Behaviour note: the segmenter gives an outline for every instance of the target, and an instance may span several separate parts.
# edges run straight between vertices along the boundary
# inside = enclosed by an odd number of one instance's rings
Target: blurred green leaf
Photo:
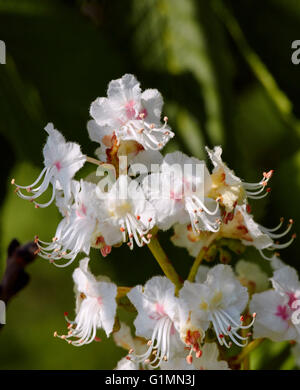
[[[197,19],[198,11],[196,4],[193,0],[173,0],[172,2],[164,0],[133,1],[133,13],[136,26],[134,34],[134,42],[137,49],[139,61],[148,69],[154,66],[161,71],[166,71],[175,75],[190,71],[194,76],[196,81],[192,87],[191,94],[195,88],[201,88],[204,100],[204,109],[206,114],[205,127],[212,143],[219,143],[224,141],[222,104],[220,94],[216,70],[210,54],[209,46],[210,42],[207,36],[203,24],[198,23]],[[204,6],[204,2],[199,2],[203,20],[207,16],[204,12],[208,13],[208,9]]]

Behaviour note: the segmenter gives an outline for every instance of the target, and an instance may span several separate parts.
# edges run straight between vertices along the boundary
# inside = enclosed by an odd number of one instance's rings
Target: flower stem
[[[131,289],[131,287],[126,287],[121,286],[117,287],[117,297],[116,297],[117,299],[122,298],[122,297],[127,295],[127,294]]]
[[[205,255],[208,249],[211,244],[216,238],[218,233],[212,233],[207,240],[205,244],[200,251],[195,259],[188,276],[187,280],[191,282],[194,282],[195,277],[197,273],[199,267],[202,262]]]
[[[249,354],[261,344],[265,339],[263,338],[259,338],[257,339],[252,341],[249,345],[244,348],[242,352],[238,355],[237,359],[234,360],[234,363],[237,364],[244,362],[246,358],[249,358]],[[248,368],[244,368],[243,366],[243,369],[250,369]],[[245,362],[246,364],[248,363],[246,362]]]
[[[98,165],[103,165],[104,163],[94,158],[90,157],[87,156],[86,158],[86,162],[87,161],[93,164]]]
[[[162,248],[156,236],[154,235],[148,245],[149,248],[155,258],[163,271],[168,278],[173,282],[176,287],[177,292],[181,287],[182,283],[179,276]]]

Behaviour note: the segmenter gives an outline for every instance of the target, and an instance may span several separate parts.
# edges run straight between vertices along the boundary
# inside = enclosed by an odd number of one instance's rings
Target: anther
[[[138,214],[136,217],[137,220],[140,220],[140,216]]]
[[[120,227],[120,231],[123,232],[125,232],[125,228],[124,227]]]
[[[128,353],[131,354],[135,351],[133,350],[135,349],[131,348]]]
[[[240,322],[243,322],[244,320],[244,316],[242,316],[244,315],[240,316]]]
[[[164,118],[164,122],[167,122],[168,121],[168,117],[166,115]]]
[[[152,234],[150,233],[148,234],[147,235],[147,239],[151,239],[152,238]]]
[[[11,181],[11,184],[14,185],[15,184],[15,180],[14,177]]]
[[[95,335],[94,341],[97,342],[101,342],[102,340],[102,339],[96,336]]]
[[[193,359],[192,355],[188,355],[186,358],[186,360],[188,364],[192,364],[193,360]]]
[[[198,350],[196,353],[196,357],[199,358],[201,357],[203,353],[202,350]]]
[[[55,337],[59,336],[58,335],[57,331],[55,331],[53,335]]]
[[[152,341],[150,339],[147,343],[148,346],[151,346],[152,345]]]

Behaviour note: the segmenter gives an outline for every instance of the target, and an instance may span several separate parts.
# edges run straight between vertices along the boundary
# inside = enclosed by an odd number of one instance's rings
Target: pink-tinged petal
[[[156,123],[160,121],[161,114],[163,105],[163,100],[162,96],[158,90],[156,89],[147,89],[142,93],[141,98],[142,105],[146,111],[148,113],[147,114],[146,118],[149,123],[152,122]]]

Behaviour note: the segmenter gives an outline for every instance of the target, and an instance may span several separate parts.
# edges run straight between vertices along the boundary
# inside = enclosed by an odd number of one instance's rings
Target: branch
[[[38,248],[34,242],[30,242],[26,244],[21,246],[18,240],[13,239],[10,244],[8,248],[8,255],[6,264],[6,268],[2,279],[0,285],[0,300],[4,301],[6,305],[13,296],[14,296],[28,284],[29,280],[29,275],[25,271],[25,267],[35,259]]]

